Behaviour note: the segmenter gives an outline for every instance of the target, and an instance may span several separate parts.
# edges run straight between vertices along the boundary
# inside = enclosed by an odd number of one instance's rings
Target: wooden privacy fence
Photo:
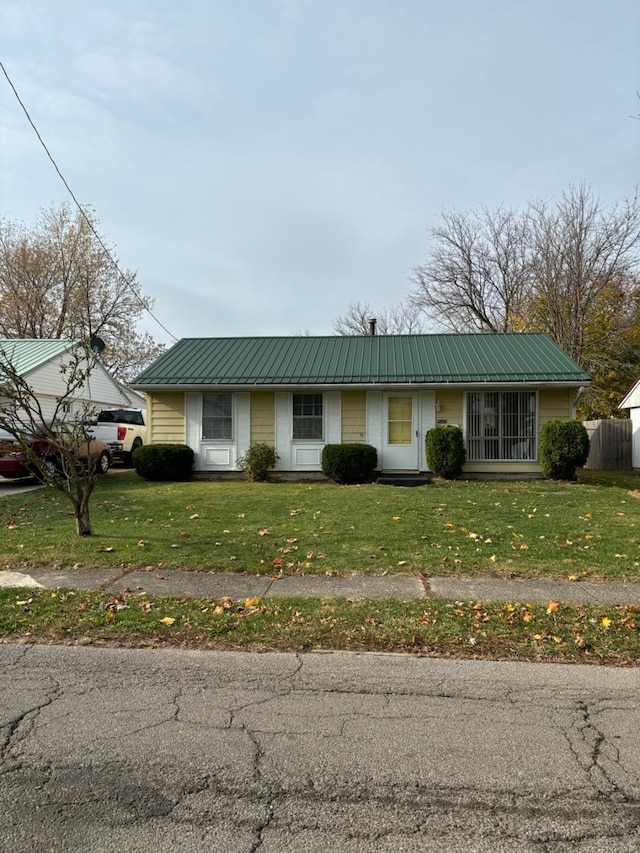
[[[597,420],[583,421],[590,438],[590,453],[585,467],[600,470],[630,470],[632,466],[632,423],[630,419],[605,419]]]

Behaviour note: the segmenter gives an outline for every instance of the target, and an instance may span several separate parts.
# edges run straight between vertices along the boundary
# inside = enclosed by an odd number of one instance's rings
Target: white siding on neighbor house
[[[632,423],[632,468],[640,468],[640,409],[636,408],[629,411]]]
[[[618,407],[624,409],[628,409],[630,418],[632,425],[632,467],[636,469],[640,468],[640,380],[638,380],[623,399]]]
[[[69,357],[64,354],[40,366],[24,376],[39,404],[45,421],[58,417],[76,415],[86,408],[97,411],[104,408],[123,407],[145,408],[145,396],[124,388],[98,363],[92,367],[84,384],[75,391],[70,403],[70,411],[64,412],[58,407],[58,398],[68,395],[68,377],[62,370],[63,366],[69,363]]]

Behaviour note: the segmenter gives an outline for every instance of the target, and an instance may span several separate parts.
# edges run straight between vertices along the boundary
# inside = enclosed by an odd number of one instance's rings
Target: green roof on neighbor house
[[[72,348],[76,342],[68,339],[0,339],[0,359],[10,364],[17,374],[23,376],[38,368]]]
[[[589,383],[589,376],[545,334],[515,333],[511,334],[447,334],[391,336],[379,335],[370,336],[195,338],[182,339],[139,374],[131,385],[140,389],[182,386],[297,386],[330,385],[492,383],[545,383],[558,382],[579,385]]]

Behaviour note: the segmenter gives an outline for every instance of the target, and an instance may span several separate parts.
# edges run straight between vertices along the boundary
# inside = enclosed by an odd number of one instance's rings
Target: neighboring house
[[[632,468],[636,469],[640,468],[640,378],[619,404],[619,409],[628,409],[632,426],[631,443],[631,460]]]
[[[78,341],[59,339],[0,339],[0,406],[3,406],[1,360],[11,364],[12,368],[29,384],[42,409],[45,420],[51,419],[56,407],[56,398],[66,393],[67,387],[62,367],[69,361],[71,351],[78,345]],[[91,368],[85,385],[70,404],[70,411],[63,413],[71,417],[87,403],[97,409],[109,407],[126,407],[145,408],[144,395],[129,389],[113,377],[97,359]]]
[[[500,473],[539,474],[538,441],[541,425],[553,418],[574,418],[576,398],[590,377],[544,334],[428,335],[342,337],[274,337],[182,339],[141,373],[131,385],[147,394],[147,416],[150,442],[182,442],[194,449],[197,472],[226,472],[238,470],[238,460],[253,442],[274,444],[279,457],[277,471],[320,472],[322,449],[326,443],[368,442],[377,448],[381,472],[426,472],[425,433],[437,424],[456,424],[463,430],[467,451],[466,473]]]

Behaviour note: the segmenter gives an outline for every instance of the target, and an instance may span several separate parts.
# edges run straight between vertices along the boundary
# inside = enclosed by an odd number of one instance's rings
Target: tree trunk
[[[89,536],[93,535],[90,518],[88,505],[84,507],[76,507],[75,515],[76,521],[76,528],[78,536]]]

